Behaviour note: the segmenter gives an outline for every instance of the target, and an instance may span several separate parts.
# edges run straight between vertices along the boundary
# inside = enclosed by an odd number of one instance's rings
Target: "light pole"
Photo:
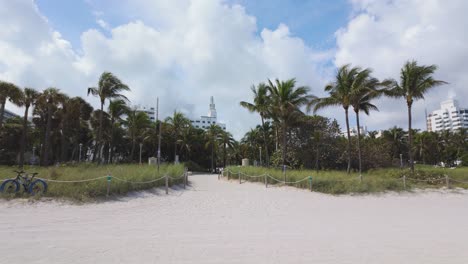
[[[82,148],[83,144],[81,142],[79,145],[79,163],[81,163],[82,152]]]
[[[402,153],[401,155],[400,153],[400,167],[402,170],[403,166]]]
[[[143,143],[141,143],[139,144],[140,148],[139,160],[140,166],[142,163],[142,151]]]
[[[261,146],[259,147],[260,153],[260,166],[262,166],[262,147]]]
[[[35,165],[36,160],[35,156],[35,152],[36,148],[34,145],[32,151],[33,152],[32,155],[32,164]]]

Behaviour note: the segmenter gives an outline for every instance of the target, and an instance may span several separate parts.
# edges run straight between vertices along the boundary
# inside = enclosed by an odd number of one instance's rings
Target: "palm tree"
[[[114,149],[113,150],[114,144],[114,128],[116,124],[116,122],[120,122],[122,121],[121,117],[126,114],[130,111],[130,109],[126,103],[125,100],[119,99],[115,99],[117,100],[111,100],[109,104],[108,111],[110,116],[111,122],[111,137],[109,145],[110,151],[109,159],[109,163],[112,163],[113,159]]]
[[[205,148],[211,148],[211,172],[213,173],[215,170],[214,158],[216,150],[218,144],[217,143],[221,134],[224,131],[218,125],[214,124],[211,124],[206,131],[205,136],[205,137],[207,141],[205,145]]]
[[[41,154],[41,166],[45,166],[49,165],[49,159],[50,137],[53,111],[57,110],[57,105],[67,97],[59,91],[61,90],[54,88],[48,88],[41,93],[37,99],[41,104],[46,106],[47,112],[47,117],[45,135],[44,143],[42,147]]]
[[[143,136],[146,129],[150,127],[151,122],[147,114],[143,112],[135,110],[131,110],[128,114],[127,120],[123,123],[127,126],[129,135],[131,140],[131,144],[130,161],[134,161],[134,157],[136,142],[139,141],[142,143]]]
[[[26,140],[28,125],[27,123],[29,108],[34,105],[39,95],[39,93],[35,90],[31,88],[24,88],[24,91],[21,91],[21,95],[18,99],[17,104],[20,106],[24,106],[25,108],[24,116],[23,121],[23,128],[21,140],[20,151],[19,165],[22,169],[23,168],[24,164],[24,156],[26,145]]]
[[[183,113],[175,111],[172,117],[168,117],[165,121],[170,125],[174,139],[174,161],[176,161],[177,153],[177,146],[180,134],[183,129],[188,127],[191,125],[189,120],[185,117]]]
[[[277,78],[274,83],[272,81],[268,80],[267,88],[270,94],[271,106],[271,116],[281,125],[282,139],[282,151],[283,168],[286,164],[287,140],[287,132],[291,124],[297,120],[300,117],[304,115],[300,108],[316,97],[308,94],[309,88],[305,86],[296,87],[296,81],[294,78],[286,81],[279,81]]]
[[[347,162],[348,160],[347,168],[347,172],[349,175],[351,168],[351,138],[349,124],[349,108],[352,103],[352,95],[353,87],[358,86],[358,81],[356,77],[359,73],[362,70],[358,67],[350,68],[352,67],[348,64],[339,68],[336,76],[334,81],[325,87],[325,91],[329,93],[329,97],[319,98],[312,100],[308,105],[308,110],[314,105],[314,113],[323,108],[331,106],[342,106],[345,111],[345,117],[347,133]]]
[[[261,83],[256,87],[253,85],[251,89],[254,95],[254,103],[249,103],[244,101],[240,102],[241,106],[247,109],[251,112],[257,112],[260,114],[262,126],[262,130],[264,142],[264,146],[266,158],[266,166],[269,167],[269,157],[267,140],[266,131],[264,130],[265,124],[265,119],[269,116],[269,112],[271,104],[268,95],[268,87],[263,83]]]
[[[100,152],[102,141],[102,115],[105,102],[108,99],[120,99],[129,100],[125,96],[121,94],[121,92],[131,90],[128,86],[121,82],[121,80],[109,72],[104,72],[100,77],[98,84],[98,87],[92,87],[88,88],[88,95],[91,94],[94,96],[99,97],[100,101],[101,110],[99,120],[99,128],[98,135],[96,143],[98,147],[98,161],[101,156],[101,150]]]
[[[17,86],[15,84],[3,81],[0,80],[0,128],[2,127],[5,108],[6,103],[7,99],[12,102],[14,103],[18,100],[17,99],[21,97],[21,89]]]
[[[432,76],[437,69],[436,65],[423,66],[418,65],[416,61],[414,60],[405,63],[400,73],[400,83],[394,82],[392,87],[385,93],[389,96],[397,98],[405,98],[408,110],[408,128],[409,150],[409,155],[411,172],[414,173],[414,162],[412,150],[413,145],[412,126],[412,106],[414,101],[420,99],[424,99],[424,94],[434,87],[447,83],[445,81],[437,80]]]
[[[227,148],[233,148],[235,140],[234,139],[231,133],[226,131],[221,131],[220,136],[220,142],[223,148],[223,167],[226,168],[227,162]]]
[[[370,76],[372,71],[367,68],[357,73],[355,83],[354,81],[351,90],[351,104],[355,113],[356,117],[357,133],[357,140],[359,175],[361,175],[362,171],[362,164],[361,147],[360,143],[361,139],[360,126],[359,112],[362,111],[367,115],[369,115],[370,110],[374,110],[378,111],[378,108],[369,101],[379,96],[381,93],[377,88],[382,85],[379,80]]]

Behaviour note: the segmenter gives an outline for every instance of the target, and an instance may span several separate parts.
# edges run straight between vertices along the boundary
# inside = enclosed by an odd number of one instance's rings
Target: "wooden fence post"
[[[168,194],[168,176],[166,173],[165,178],[165,184],[166,194]]]
[[[230,172],[228,169],[227,174],[227,178],[229,182],[230,179]]]
[[[239,170],[238,174],[239,180],[239,184],[241,184],[241,173]]]
[[[265,180],[264,178],[265,182],[265,187],[268,188],[268,174],[265,174]]]
[[[312,176],[309,176],[309,182],[310,190],[312,193]]]
[[[108,197],[110,193],[110,186],[112,177],[113,176],[109,175],[107,177],[107,190],[106,197]]]
[[[187,167],[186,169],[185,167],[183,176],[184,178],[184,189],[186,189],[187,179]]]
[[[449,179],[448,175],[445,175],[446,185],[446,186],[449,190],[450,186]]]
[[[404,174],[403,178],[403,182],[404,190],[406,190],[406,177]]]

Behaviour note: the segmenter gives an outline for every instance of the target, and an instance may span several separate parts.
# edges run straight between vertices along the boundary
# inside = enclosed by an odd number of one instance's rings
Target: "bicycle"
[[[23,171],[13,171],[17,173],[17,178],[4,180],[0,187],[0,193],[16,193],[20,191],[22,185],[25,191],[32,195],[40,194],[41,195],[46,193],[48,187],[46,182],[40,179],[34,179],[38,173],[31,173],[32,177],[30,177]]]

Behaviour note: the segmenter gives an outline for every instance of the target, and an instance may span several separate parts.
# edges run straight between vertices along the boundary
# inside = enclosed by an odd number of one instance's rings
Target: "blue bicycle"
[[[47,183],[40,179],[34,179],[38,173],[31,173],[31,177],[23,171],[15,171],[17,174],[16,178],[4,180],[0,187],[0,192],[2,193],[11,194],[19,192],[21,190],[21,186],[23,186],[25,191],[32,195],[42,195],[46,193],[47,189]]]

